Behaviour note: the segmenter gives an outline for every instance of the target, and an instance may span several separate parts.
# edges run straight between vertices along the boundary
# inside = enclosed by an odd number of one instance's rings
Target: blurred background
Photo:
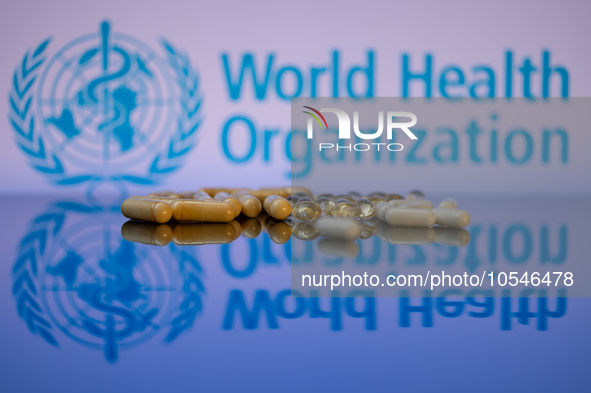
[[[126,241],[121,234],[120,198],[124,195],[219,186],[252,188],[291,184],[295,167],[298,185],[306,185],[306,163],[292,167],[290,152],[293,97],[433,97],[451,102],[461,96],[473,105],[517,102],[543,112],[545,107],[576,107],[584,115],[590,90],[589,3],[576,1],[420,1],[408,2],[372,1],[228,2],[164,1],[3,1],[0,5],[0,105],[6,115],[0,125],[0,245],[3,257],[0,269],[0,347],[0,390],[8,392],[149,391],[393,391],[589,391],[591,304],[590,299],[523,294],[516,298],[478,298],[462,293],[460,298],[375,298],[362,293],[344,298],[290,298],[291,263],[317,261],[334,267],[376,265],[395,272],[409,267],[475,269],[563,269],[586,262],[590,197],[588,133],[581,121],[561,132],[545,133],[522,119],[481,118],[481,132],[458,127],[454,150],[437,149],[440,136],[431,130],[414,156],[402,155],[388,163],[392,173],[382,191],[402,193],[418,188],[435,201],[452,195],[472,216],[467,247],[386,244],[376,237],[358,241],[358,254],[349,258],[323,254],[315,243],[277,242],[264,227],[251,238],[244,235],[227,244],[179,246],[173,242],[162,247]]]

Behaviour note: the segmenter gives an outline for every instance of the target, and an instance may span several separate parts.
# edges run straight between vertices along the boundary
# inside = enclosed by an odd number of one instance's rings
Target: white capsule
[[[412,203],[417,202],[416,200],[400,199],[393,199],[387,202],[390,206],[397,207],[398,207],[404,204]]]
[[[343,258],[353,258],[357,256],[359,252],[359,246],[357,242],[340,239],[327,238],[323,238],[318,241],[317,246],[319,250],[323,253]]]
[[[380,238],[384,241],[394,245],[424,245],[433,243],[436,237],[436,233],[433,228],[420,228],[416,227],[412,228],[396,227],[392,226],[385,224],[387,225],[380,225],[378,229]]]
[[[428,210],[433,208],[434,207],[433,203],[427,200],[419,200],[421,201],[416,201],[408,203],[403,204],[398,207],[403,208],[407,208],[422,209],[426,209]]]
[[[392,207],[385,214],[386,221],[391,225],[396,226],[425,227],[431,227],[435,224],[436,218],[435,214],[431,210],[417,209],[404,209]]]
[[[458,203],[455,199],[451,198],[445,198],[438,206],[438,207],[445,208],[458,208]]]
[[[458,228],[462,228],[466,226],[470,223],[470,217],[469,213],[463,210],[455,209],[444,208],[438,207],[431,210],[436,216],[436,224],[441,225]]]
[[[357,221],[353,219],[342,219],[330,217],[321,217],[316,223],[318,229],[323,237],[324,236],[352,241],[358,239],[361,234],[361,230]]]
[[[374,216],[379,218],[380,220],[384,221],[386,220],[385,215],[388,210],[393,207],[389,203],[381,202],[383,203],[379,203],[376,207],[376,210]]]
[[[458,247],[463,247],[467,245],[470,240],[470,234],[466,230],[457,228],[445,227],[434,227],[435,232],[436,236],[435,239],[435,243],[451,246]]]

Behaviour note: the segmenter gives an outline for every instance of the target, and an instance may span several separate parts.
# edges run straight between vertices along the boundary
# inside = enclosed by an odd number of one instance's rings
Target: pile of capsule
[[[452,198],[445,199],[436,207],[419,191],[412,191],[404,197],[398,194],[373,193],[365,196],[353,191],[346,195],[321,194],[315,196],[306,188],[283,187],[254,190],[243,189],[211,188],[177,193],[170,191],[154,193],[144,197],[137,196],[126,199],[121,206],[122,213],[133,221],[126,224],[122,230],[123,236],[131,240],[136,234],[161,232],[163,240],[172,237],[176,244],[212,244],[207,239],[214,243],[217,236],[225,242],[235,240],[241,233],[247,237],[257,237],[260,231],[263,227],[275,243],[284,243],[292,236],[302,240],[314,240],[321,236],[349,242],[376,236],[392,244],[428,244],[434,242],[455,246],[465,246],[469,240],[469,233],[461,229],[469,224],[470,216],[466,211],[458,209],[458,203]],[[154,228],[138,225],[137,220],[157,224],[170,223],[165,227]],[[197,226],[193,223],[218,223],[221,225]]]
[[[304,240],[312,240],[320,236],[339,238],[351,241],[358,238],[365,239],[375,235],[387,242],[395,244],[428,244],[436,241],[440,243],[456,246],[465,246],[469,240],[469,234],[462,229],[470,223],[470,216],[468,212],[458,209],[458,202],[452,198],[445,199],[436,207],[419,191],[412,191],[404,197],[398,194],[389,194],[377,192],[364,196],[354,191],[346,195],[320,194],[313,197],[301,192],[292,195],[287,198],[292,205],[292,218],[295,219],[292,226],[292,234],[297,238]]]

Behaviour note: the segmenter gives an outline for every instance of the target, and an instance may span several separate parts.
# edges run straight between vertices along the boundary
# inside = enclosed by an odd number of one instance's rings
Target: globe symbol
[[[101,22],[97,32],[79,37],[66,44],[50,58],[45,53],[49,40],[40,45],[33,55],[27,53],[20,68],[15,72],[11,100],[11,119],[20,147],[29,157],[34,167],[49,176],[58,184],[72,184],[92,180],[121,180],[145,184],[155,181],[179,167],[181,158],[193,147],[195,132],[201,119],[197,116],[201,99],[198,93],[198,79],[186,56],[163,40],[164,56],[159,55],[143,42],[129,35],[113,31],[109,22]]]
[[[116,362],[121,351],[135,347],[159,334],[163,336],[165,342],[171,342],[190,327],[202,309],[201,298],[204,290],[201,269],[191,250],[184,250],[177,246],[157,247],[128,242],[122,238],[119,212],[116,207],[101,207],[60,201],[35,219],[28,234],[23,238],[14,272],[17,309],[33,333],[38,333],[52,344],[57,344],[57,331],[84,346],[102,351],[108,362]]]

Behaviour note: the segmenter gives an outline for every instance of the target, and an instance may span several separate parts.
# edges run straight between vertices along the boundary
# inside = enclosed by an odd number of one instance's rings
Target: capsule
[[[129,221],[124,223],[121,229],[121,234],[124,239],[133,242],[160,246],[164,246],[169,244],[172,238],[172,231],[169,225],[135,221]]]
[[[258,190],[252,190],[250,194],[259,199],[260,203],[264,203],[265,199],[270,196],[280,196],[286,198],[293,193],[287,191],[286,188],[263,188]]]
[[[436,237],[436,233],[433,228],[427,228],[413,227],[409,228],[386,225],[381,225],[377,228],[380,232],[380,238],[389,243],[395,245],[425,245],[433,243]]]
[[[419,201],[414,201],[407,203],[402,204],[398,207],[403,208],[426,209],[428,210],[433,208],[434,207],[433,203],[427,200],[417,200]]]
[[[301,200],[305,198],[301,198],[292,208],[292,213],[293,217],[299,220],[306,221],[314,221],[321,217],[322,211],[321,207],[316,203],[310,200],[306,201]]]
[[[367,239],[371,238],[374,234],[374,224],[368,221],[360,221],[359,224],[361,229],[360,238],[364,240]]]
[[[385,221],[394,226],[421,227],[431,227],[435,224],[436,218],[435,214],[431,210],[417,209],[405,209],[393,207],[386,211],[385,216],[386,220]]]
[[[263,207],[265,212],[275,219],[282,220],[288,217],[291,213],[291,204],[283,197],[276,195],[270,195],[264,200]]]
[[[151,193],[147,195],[148,197],[153,196],[157,196],[164,197],[169,196],[169,195],[174,193],[174,191],[172,190],[164,190],[166,191],[162,191]]]
[[[386,198],[387,194],[383,192],[374,192],[368,195],[373,196],[374,196],[382,198]]]
[[[298,202],[299,198],[299,197],[295,195],[291,195],[286,198],[287,202],[288,201],[292,207]]]
[[[404,199],[404,197],[398,194],[389,194],[385,196],[385,198],[387,201],[394,200],[400,200]]]
[[[339,218],[356,218],[360,217],[361,213],[361,208],[354,202],[344,201],[337,203],[331,211],[331,216]]]
[[[202,188],[197,191],[200,193],[205,193],[211,196],[214,196],[220,192],[226,192],[230,194],[232,194],[237,191],[240,190],[244,190],[249,191],[249,189],[245,188]]]
[[[458,208],[458,202],[453,198],[445,198],[438,206],[438,207],[445,208]]]
[[[435,239],[435,243],[456,247],[463,247],[467,245],[470,241],[470,236],[469,232],[463,229],[447,227],[440,227],[436,226],[434,228],[436,235]]]
[[[348,196],[356,201],[362,197],[362,196],[359,192],[355,191],[350,191],[348,194]]]
[[[388,203],[383,202],[378,204],[375,208],[375,212],[374,216],[383,221],[385,221],[386,220],[385,215],[388,210],[393,207]]]
[[[414,190],[407,194],[407,195],[405,199],[414,200],[421,200],[425,198],[424,194],[420,191],[418,190]]]
[[[257,237],[260,235],[262,228],[260,221],[255,218],[248,218],[240,221],[241,227],[241,236],[252,239]]]
[[[361,229],[357,220],[331,217],[323,217],[316,221],[316,225],[322,236],[342,239],[350,241],[353,241],[359,238],[361,234]]]
[[[173,212],[172,216],[175,220],[183,222],[229,222],[233,220],[236,212],[234,207],[231,203],[212,200],[181,199],[170,202],[170,206]]]
[[[251,218],[257,217],[260,213],[262,209],[262,205],[260,201],[256,198],[248,191],[241,190],[234,193],[234,196],[237,197],[241,205],[241,210],[244,215]]]
[[[291,229],[288,224],[282,221],[274,219],[270,217],[265,220],[265,228],[269,237],[274,243],[279,244],[283,244],[290,240],[291,234]]]
[[[322,198],[327,198],[329,199],[333,197],[335,195],[333,194],[328,193],[324,193],[322,194],[317,195],[314,197],[314,201],[317,201],[317,199]]]
[[[301,240],[309,241],[317,239],[321,235],[316,225],[312,222],[300,221],[295,224],[291,230],[293,236]]]
[[[194,223],[190,224],[184,223],[174,226],[172,233],[172,241],[178,245],[197,245],[220,244],[227,244],[236,239],[236,231],[235,226],[229,223]]]
[[[436,223],[439,225],[443,225],[456,228],[462,228],[466,226],[470,223],[470,217],[469,213],[463,210],[455,209],[444,208],[438,207],[431,210],[436,216]]]
[[[336,195],[331,198],[332,201],[336,203],[340,200],[345,200],[352,203],[355,203],[355,199],[347,195]]]
[[[173,214],[171,207],[165,202],[157,200],[147,199],[140,199],[130,198],[122,202],[121,211],[124,216],[131,219],[151,222],[164,223],[168,222],[171,218]]]
[[[366,199],[368,200],[375,206],[380,203],[385,202],[387,202],[387,200],[383,198],[375,196],[368,196],[361,199]]]
[[[329,197],[320,197],[316,199],[316,203],[320,206],[323,213],[326,214],[330,214],[331,211],[335,204]]]
[[[363,219],[367,219],[373,217],[375,213],[375,209],[373,204],[370,200],[363,198],[361,198],[357,200],[357,205],[358,205],[360,209],[360,213],[359,218]]]
[[[180,197],[180,198],[187,199],[194,199],[195,193],[197,192],[188,190],[179,193]]]
[[[341,239],[328,238],[324,238],[319,240],[317,244],[318,250],[325,254],[326,254],[342,258],[352,258],[356,257],[359,253],[359,246],[356,242],[352,241],[348,241]]]
[[[240,214],[242,209],[242,205],[241,204],[237,198],[223,191],[216,194],[215,195],[214,199],[218,201],[228,202],[232,204],[234,207],[236,211],[236,217]]]
[[[390,206],[397,207],[398,207],[404,204],[417,202],[415,201],[417,200],[399,199],[393,199],[387,202]]]
[[[288,196],[289,195],[298,194],[303,193],[301,194],[306,194],[306,196],[312,196],[313,194],[311,190],[305,187],[297,186],[293,187],[287,187],[283,188],[284,192],[286,192]]]

